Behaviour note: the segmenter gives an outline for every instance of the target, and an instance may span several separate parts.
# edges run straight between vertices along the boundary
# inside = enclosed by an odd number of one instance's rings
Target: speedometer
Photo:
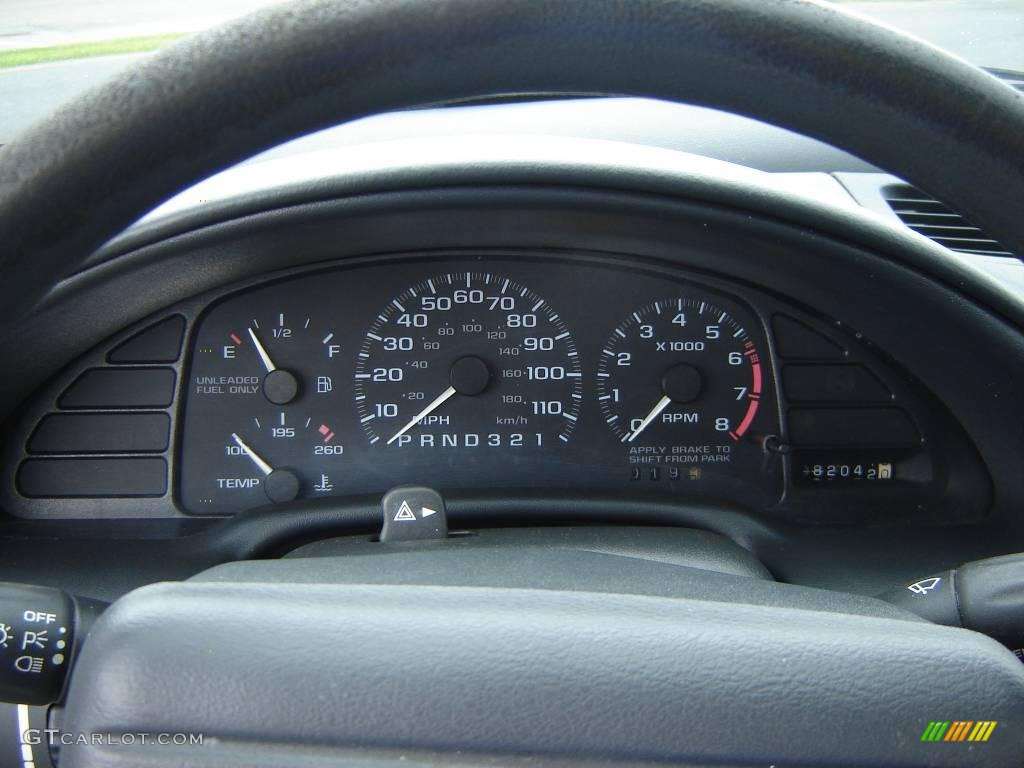
[[[481,272],[455,272],[439,275],[411,287],[388,303],[374,320],[360,348],[354,379],[354,393],[359,419],[370,444],[397,450],[420,450],[520,448],[536,450],[554,442],[567,443],[578,421],[582,395],[582,373],[576,344],[560,315],[531,289],[503,277]]]
[[[725,462],[733,444],[750,431],[758,412],[764,378],[759,353],[748,331],[732,316],[709,301],[693,297],[665,299],[636,310],[614,330],[602,350],[597,377],[598,399],[606,422],[621,442],[646,450],[678,452],[683,455],[696,451],[708,454],[706,461],[718,456]]]

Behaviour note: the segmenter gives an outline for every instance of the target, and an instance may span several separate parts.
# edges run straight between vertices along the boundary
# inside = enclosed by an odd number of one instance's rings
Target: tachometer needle
[[[631,442],[659,416],[673,400],[667,396],[663,396],[654,407],[641,422],[633,432],[628,435],[626,442]]]
[[[274,470],[268,463],[257,454],[235,433],[231,433],[232,438],[239,447],[257,466],[264,474],[269,476]]]
[[[449,386],[445,391],[423,409],[415,416],[400,430],[387,441],[387,446],[397,440],[409,430],[453,396],[458,392],[454,387]]]
[[[261,342],[260,342],[253,329],[248,327],[248,333],[268,373],[275,371],[276,367]]]

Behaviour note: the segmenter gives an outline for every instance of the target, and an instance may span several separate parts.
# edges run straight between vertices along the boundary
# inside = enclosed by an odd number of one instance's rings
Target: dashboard
[[[448,494],[490,492],[517,495],[598,492],[614,497],[728,504],[782,520],[822,525],[917,520],[965,521],[983,518],[990,499],[989,480],[972,444],[944,407],[869,338],[756,287],[705,273],[606,253],[484,252],[394,255],[255,278],[178,305],[119,334],[67,369],[27,412],[6,461],[12,469],[4,501],[14,514],[27,517],[220,516],[308,499],[379,496],[396,485],[426,485]]]
[[[957,98],[975,93],[1011,123],[1021,102],[1011,85],[814,3],[786,5],[779,17],[751,4],[651,4],[647,10],[572,2],[537,17],[474,5],[451,17],[402,4],[394,26],[383,5],[280,7],[175,49],[68,110],[25,149],[2,150],[30,170],[11,198],[8,301],[9,331],[2,335],[0,498],[5,599],[0,614],[0,662],[7,658],[0,751],[30,765],[137,763],[146,742],[30,744],[32,725],[80,735],[200,734],[210,742],[173,743],[164,760],[245,765],[287,754],[386,763],[447,755],[567,760],[904,765],[975,762],[1018,766],[1024,689],[1020,588],[1024,580],[1024,475],[1019,471],[1024,367],[1021,243],[1012,210],[1016,179],[991,158],[1020,150]],[[468,108],[493,131],[428,133],[419,128],[467,114],[432,108],[363,123],[374,139],[350,145],[334,130],[225,169],[226,164],[315,125],[425,98],[433,61],[443,99],[470,97],[498,64],[497,84],[534,81],[548,57],[565,85],[598,61],[612,91],[698,95],[831,138],[916,181],[921,189],[817,143],[704,114],[731,154],[745,135],[778,172],[635,142],[589,139],[593,115],[615,113],[617,134],[651,114],[632,101],[575,100],[555,106],[503,104],[517,89]],[[509,134],[506,116],[564,111],[574,130]],[[908,64],[898,77],[876,77],[870,62],[844,52]],[[838,724],[852,722],[860,739],[838,739]],[[971,185],[979,167],[1000,184]]]
[[[5,415],[0,488],[12,580],[64,585],[107,601],[145,583],[183,579],[219,561],[287,553],[299,522],[323,521],[320,535],[375,531],[384,494],[398,485],[421,484],[441,491],[455,529],[531,525],[683,526],[718,532],[759,557],[780,581],[872,595],[900,581],[1017,548],[1024,478],[1018,471],[1021,361],[1016,318],[1024,268],[1015,258],[954,253],[913,234],[885,197],[900,180],[787,131],[694,107],[621,98],[453,107],[397,113],[322,131],[222,172],[172,198],[91,255],[82,271],[63,281],[4,345],[18,374],[0,378]],[[635,119],[675,136],[674,150],[628,142]],[[762,159],[800,156],[802,163],[742,167],[742,147],[758,147]],[[572,137],[505,134],[512,116],[540,131],[555,124]],[[708,136],[718,136],[734,163],[705,157]],[[595,120],[615,141],[584,139]],[[446,130],[465,119],[474,135]]]

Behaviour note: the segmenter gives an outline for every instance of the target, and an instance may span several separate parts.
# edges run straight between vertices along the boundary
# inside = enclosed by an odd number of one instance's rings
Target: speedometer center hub
[[[450,384],[459,395],[474,396],[481,394],[488,388],[492,378],[491,370],[485,361],[478,357],[470,355],[460,358],[454,362],[451,368],[449,378]]]

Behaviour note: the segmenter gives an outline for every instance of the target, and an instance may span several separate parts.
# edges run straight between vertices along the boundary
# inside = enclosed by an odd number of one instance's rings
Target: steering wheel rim
[[[93,250],[165,199],[196,181],[269,147],[321,128],[377,112],[505,93],[629,94],[693,103],[749,116],[829,142],[906,178],[963,213],[1013,251],[1024,255],[1024,235],[1019,202],[1024,196],[1024,97],[980,70],[925,43],[814,0],[633,0],[596,4],[587,0],[560,0],[539,4],[531,0],[376,0],[372,3],[307,0],[269,9],[183,41],[77,99],[0,150],[0,269],[6,276],[0,320],[15,321],[61,278],[74,273]]]

